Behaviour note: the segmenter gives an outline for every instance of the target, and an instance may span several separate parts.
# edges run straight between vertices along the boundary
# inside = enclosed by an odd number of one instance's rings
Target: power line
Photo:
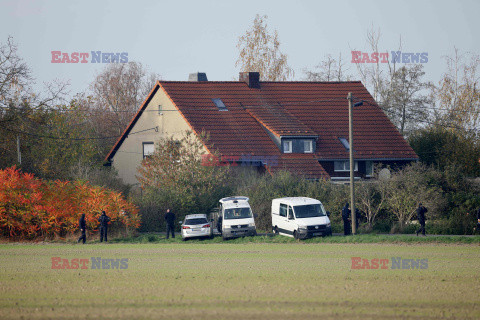
[[[63,137],[58,137],[52,136],[42,135],[31,133],[25,131],[9,129],[10,128],[4,128],[5,130],[19,134],[23,134],[36,137],[43,138],[58,140],[69,140],[74,141],[93,140],[112,139],[121,137],[122,135],[113,136],[105,137],[83,137],[79,138]],[[139,133],[154,130],[158,133],[158,125],[157,127],[146,129],[139,131],[131,133],[128,133],[128,135],[138,134]]]
[[[136,111],[123,110],[95,109],[69,109],[47,108],[40,108],[36,109],[31,109],[37,111],[46,111],[69,112],[89,112],[94,113],[99,112],[122,113],[130,113],[134,114],[138,112],[138,108]],[[290,102],[282,103],[282,105],[298,105],[322,102],[344,101],[347,99],[339,97],[337,98],[324,99],[320,99],[305,101],[294,101]],[[263,107],[278,106],[278,101],[273,103],[255,104],[244,104],[248,107]],[[152,110],[144,110],[141,112],[178,112],[178,109],[154,109]],[[12,106],[8,107],[4,106],[0,106],[2,108],[6,110],[11,109],[22,110],[25,108]],[[197,107],[194,105],[182,104],[191,107]]]
[[[95,109],[67,109],[45,108],[40,108],[31,110],[38,111],[51,111],[64,113],[69,112],[101,113],[130,113],[133,115],[138,112],[138,108],[136,111],[124,110]],[[325,99],[321,99],[306,101],[295,101],[283,103],[282,102],[281,106],[302,105],[314,103],[321,103],[345,101],[345,98],[338,97],[338,98]],[[277,103],[269,103],[267,104],[244,104],[246,108],[265,107],[273,107],[277,105]],[[149,110],[144,110],[141,112],[154,112],[158,113],[167,112],[179,112],[179,109],[153,109]],[[431,106],[417,106],[414,108],[422,109],[426,109],[440,111],[452,111],[451,109],[435,107]],[[480,109],[479,111],[473,110],[453,110],[456,112],[468,114],[480,114]],[[377,106],[382,107],[377,102],[370,100],[364,100],[359,98],[355,98],[355,100],[360,100],[368,104],[373,106]],[[0,106],[0,108],[7,110],[11,109],[21,110],[25,108],[19,107],[11,107]],[[187,105],[185,106],[192,107],[197,107],[194,105]]]
[[[62,137],[58,137],[31,133],[24,131],[5,128],[7,130],[19,134],[23,134],[43,138],[59,140],[70,140],[74,141],[89,140],[97,140],[118,138],[123,135],[104,137],[82,137],[78,138]],[[318,99],[306,101],[293,101],[280,104],[284,106],[300,105],[316,103],[343,102],[347,99],[340,97],[325,99]],[[35,111],[46,111],[69,112],[89,112],[93,113],[104,112],[128,112],[134,114],[135,112],[124,110],[119,111],[109,110],[87,109],[70,109],[64,110],[53,108],[46,108],[42,109],[31,109]],[[276,107],[279,103],[250,104],[245,105],[240,102],[240,107],[243,109],[247,108]],[[180,112],[176,109],[155,109],[153,110],[144,110],[141,112]],[[362,101],[367,104],[380,107],[376,101],[368,99],[364,100],[360,98],[354,97],[355,100]],[[24,108],[11,106],[10,107],[0,106],[0,108],[7,109],[15,109],[19,110]],[[148,129],[132,133],[129,133],[129,135],[143,132],[155,129],[158,131],[158,127]],[[434,125],[435,123],[429,121],[410,118],[410,119]],[[445,125],[443,126],[455,129],[464,130],[464,128],[450,125]],[[446,109],[436,108],[427,106],[422,108],[437,110],[448,110]],[[195,105],[186,105],[188,106],[195,107]],[[480,131],[477,129],[470,129],[476,131]],[[80,123],[75,125],[81,125]]]
[[[480,129],[473,128],[469,129],[463,128],[463,127],[446,124],[440,124],[442,127],[446,127],[448,128],[466,131],[480,131]],[[407,119],[416,121],[432,125],[439,125],[439,124],[434,122],[418,118],[415,118],[409,115],[405,115],[405,116]],[[399,115],[397,112],[396,116],[402,117],[404,115]],[[392,111],[397,111],[395,110],[394,110]]]

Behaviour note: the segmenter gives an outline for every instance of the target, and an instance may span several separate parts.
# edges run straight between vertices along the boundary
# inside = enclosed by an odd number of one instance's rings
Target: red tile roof
[[[158,81],[157,86],[163,89],[195,132],[199,133],[203,130],[210,133],[210,140],[221,155],[246,156],[275,156],[281,159],[278,166],[271,166],[269,170],[274,171],[281,167],[312,175],[326,176],[320,164],[314,165],[313,157],[323,160],[348,159],[348,152],[338,138],[348,138],[348,104],[347,95],[350,91],[355,98],[367,102],[354,110],[354,147],[356,159],[377,159],[381,160],[418,159],[415,153],[377,104],[360,81],[346,82],[261,82],[260,89],[250,88],[246,83],[234,81],[228,82],[190,82]],[[292,154],[288,155],[283,154],[268,134],[266,128],[278,136],[318,136],[315,155]],[[220,111],[213,102],[212,98],[220,98],[229,111]],[[107,157],[110,161],[125,137],[122,137]],[[130,125],[132,127],[146,106],[145,102]],[[124,136],[129,132],[127,127]]]
[[[279,157],[278,161],[271,161],[271,165],[267,167],[268,171],[272,173],[282,170],[285,170],[304,177],[311,179],[328,179],[331,177],[329,175],[321,165],[313,154],[284,154]]]
[[[247,106],[246,110],[252,117],[277,136],[317,136],[317,134],[285,109],[279,104],[272,105]]]

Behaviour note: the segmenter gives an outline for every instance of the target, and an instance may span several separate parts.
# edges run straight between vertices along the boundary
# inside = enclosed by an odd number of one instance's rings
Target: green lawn
[[[310,319],[314,318],[349,319],[387,319],[391,318],[434,319],[480,319],[480,248],[479,244],[423,244],[369,243],[353,244],[289,242],[285,243],[251,243],[233,242],[221,243],[196,241],[181,243],[176,239],[174,243],[118,244],[98,244],[76,245],[68,244],[24,245],[10,244],[0,245],[0,319],[138,319],[151,318],[174,319]],[[405,259],[428,259],[428,269],[403,270],[389,269],[361,270],[351,269],[351,257],[387,259],[398,257]],[[128,258],[128,269],[101,270],[91,269],[91,260],[87,269],[52,270],[52,257],[87,259],[94,257],[109,259]]]

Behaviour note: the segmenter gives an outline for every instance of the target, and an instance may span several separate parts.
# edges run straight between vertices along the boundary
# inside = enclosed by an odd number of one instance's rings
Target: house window
[[[335,161],[334,164],[334,171],[339,172],[349,172],[350,170],[350,163],[347,159],[347,161]],[[358,163],[356,160],[354,163],[354,171],[358,171]]]
[[[292,141],[290,140],[284,140],[283,143],[283,152],[286,153],[292,153]]]
[[[374,172],[373,167],[373,162],[371,161],[366,161],[366,176],[368,177],[372,177]]]
[[[313,145],[312,140],[305,140],[303,141],[304,147],[304,153],[312,153],[313,151]]]
[[[154,152],[154,143],[152,142],[144,142],[142,143],[143,147],[143,158],[147,158],[145,157],[152,155]]]
[[[160,105],[158,105],[158,113],[159,115],[163,115],[163,107],[160,103]]]

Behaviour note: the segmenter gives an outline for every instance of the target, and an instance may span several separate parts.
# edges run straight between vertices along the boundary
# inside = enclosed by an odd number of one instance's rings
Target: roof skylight
[[[212,100],[217,108],[218,108],[219,111],[228,111],[227,107],[225,105],[221,99],[219,98],[213,98]]]
[[[339,139],[342,144],[346,149],[346,150],[350,150],[350,145],[347,139],[342,137],[340,138]]]

